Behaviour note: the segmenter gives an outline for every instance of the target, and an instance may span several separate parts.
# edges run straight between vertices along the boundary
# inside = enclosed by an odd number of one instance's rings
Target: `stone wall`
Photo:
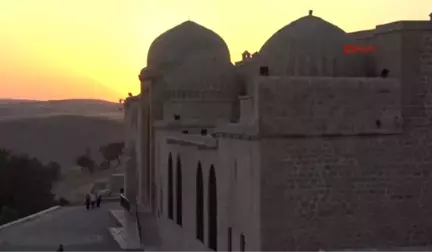
[[[142,161],[140,153],[140,140],[139,142],[141,131],[140,123],[141,117],[140,111],[141,109],[141,102],[139,96],[127,98],[124,105],[125,113],[126,134],[125,141],[124,155],[126,159],[125,164],[126,169],[125,170],[124,183],[123,187],[124,187],[126,196],[133,202],[136,200],[139,192],[139,183],[138,176],[139,172],[138,167],[140,167]]]
[[[420,69],[419,74],[420,78],[419,80],[420,84],[423,88],[425,97],[424,98],[425,111],[426,117],[430,120],[432,117],[432,59],[432,32],[423,34],[421,41],[421,49],[419,57],[420,61]]]
[[[110,178],[110,189],[113,196],[115,196],[119,194],[120,193],[120,189],[125,187],[124,183],[125,179],[125,175],[124,173],[122,174],[112,174]]]
[[[208,246],[208,227],[209,223],[208,214],[208,188],[210,166],[214,166],[216,174],[217,188],[217,196],[218,250],[224,251],[228,250],[228,228],[232,228],[232,247],[234,251],[240,249],[240,235],[243,234],[246,238],[246,249],[251,250],[260,250],[259,196],[260,192],[259,181],[259,158],[257,142],[226,138],[217,140],[210,136],[185,135],[172,130],[168,131],[160,129],[157,134],[157,141],[159,145],[157,149],[157,180],[159,207],[159,227],[163,243],[163,248],[167,250],[206,250]],[[176,222],[176,198],[174,202],[174,221],[168,218],[167,190],[168,186],[168,160],[170,153],[173,160],[173,174],[176,179],[176,173],[177,155],[180,159],[182,170],[183,202],[183,223],[180,227]],[[196,239],[196,176],[199,161],[203,170],[204,188],[204,243]],[[175,199],[176,185],[175,179],[173,185]]]
[[[255,122],[256,118],[256,114],[254,106],[254,101],[253,96],[241,96],[240,98],[239,96],[240,106],[240,118],[239,122],[242,124],[250,124]]]
[[[400,133],[402,128],[402,121],[400,111],[400,91],[399,82],[393,79],[371,78],[311,78],[289,77],[285,78],[275,77],[261,77],[256,80],[256,110],[258,114],[260,131],[264,135],[335,135],[342,134],[346,135],[365,134],[389,134]]]
[[[215,122],[219,120],[223,121],[228,122],[233,118],[234,114],[234,101],[213,100],[215,101],[168,101],[164,103],[164,116],[166,121],[173,120],[175,114],[179,115],[182,120],[198,119],[209,122]]]
[[[221,211],[223,218],[219,218],[218,246],[218,250],[223,251],[228,251],[228,228],[232,228],[232,234],[231,238],[232,244],[232,251],[241,251],[241,235],[245,236],[245,251],[257,251],[261,250],[261,240],[260,203],[260,165],[259,142],[255,140],[246,140],[224,137],[219,139],[218,159],[222,174],[219,179],[218,192],[224,200],[218,207],[218,211]]]
[[[330,137],[316,137],[281,139],[266,139],[262,141],[261,209],[262,235],[262,250],[313,250],[321,248],[325,250],[357,248],[355,249],[431,245],[432,219],[432,202],[430,198],[432,191],[431,173],[432,169],[432,130],[427,128],[418,128],[403,135],[384,136]]]
[[[405,127],[428,124],[428,120],[425,109],[425,97],[428,87],[428,83],[427,79],[431,74],[430,70],[424,71],[425,62],[430,61],[430,37],[432,33],[432,27],[431,22],[426,21],[401,21],[379,26],[375,29],[375,34],[372,40],[377,49],[375,60],[376,64],[376,72],[378,73],[385,68],[390,70],[390,77],[399,79],[402,84],[401,88],[402,100],[402,113],[405,123]]]
[[[149,153],[150,149],[149,142],[149,108],[149,96],[148,92],[142,93],[141,104],[140,115],[141,113],[140,122],[140,131],[139,140],[140,144],[139,155],[141,155],[141,164],[138,168],[139,184],[139,203],[146,206],[146,207],[150,207],[150,172],[149,161],[150,157]]]
[[[429,198],[432,193],[431,173],[432,169],[432,154],[430,120],[431,89],[430,80],[432,76],[431,26],[425,22],[397,22],[378,27],[373,38],[367,39],[377,47],[377,52],[373,59],[378,74],[384,67],[390,70],[390,77],[398,79],[401,83],[401,108],[403,121],[403,133],[398,135],[353,136],[328,137],[268,138],[262,140],[262,203],[262,250],[273,250],[358,249],[424,246],[432,244],[432,240],[429,235],[432,231],[432,204]]]
[[[156,135],[158,146],[156,150],[157,161],[156,178],[158,194],[158,223],[163,246],[163,250],[179,251],[196,250],[204,250],[207,246],[207,225],[208,221],[207,210],[207,194],[209,170],[211,165],[215,166],[218,179],[219,173],[215,149],[199,149],[194,145],[167,144],[169,136],[177,135],[171,131],[158,130]],[[204,230],[205,234],[205,244],[196,239],[196,193],[196,176],[198,161],[201,163],[203,173],[204,191],[204,220],[205,226]],[[177,159],[178,157],[181,163],[182,183],[182,197],[183,207],[182,211],[183,215],[181,226],[176,223],[177,218],[176,213],[177,206],[176,195]],[[170,153],[172,158],[173,170],[174,211],[174,220],[168,218],[168,160]],[[222,177],[218,183],[223,181]]]
[[[139,129],[140,106],[140,102],[139,97],[130,97],[125,100],[124,106],[125,116],[126,117],[124,117],[126,134],[125,139],[126,142],[130,141],[134,141],[136,140]]]

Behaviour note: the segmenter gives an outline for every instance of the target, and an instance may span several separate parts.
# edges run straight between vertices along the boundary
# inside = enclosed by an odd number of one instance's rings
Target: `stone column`
[[[135,147],[133,142],[128,148],[126,153],[128,154],[126,159],[125,180],[125,195],[131,203],[136,203],[137,189],[137,185],[136,181],[137,179],[136,158]]]
[[[142,162],[141,167],[142,171],[141,172],[141,183],[142,193],[141,197],[144,204],[149,208],[149,184],[150,178],[149,157],[150,159],[149,152],[149,112],[149,94],[146,92],[142,102],[142,125],[140,130],[141,138],[141,148]]]

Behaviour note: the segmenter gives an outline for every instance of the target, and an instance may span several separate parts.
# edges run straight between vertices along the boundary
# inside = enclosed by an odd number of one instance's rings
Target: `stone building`
[[[232,65],[228,48],[222,38],[212,31],[188,20],[160,35],[149,48],[147,66],[140,73],[141,95],[126,100],[127,144],[130,160],[126,173],[126,198],[139,206],[139,212],[152,212],[162,250],[317,250],[383,248],[432,245],[432,82],[432,21],[400,21],[378,26],[373,30],[348,33],[311,13],[287,25],[274,34],[257,53],[244,52],[242,61]],[[343,53],[346,45],[375,45],[376,53]]]

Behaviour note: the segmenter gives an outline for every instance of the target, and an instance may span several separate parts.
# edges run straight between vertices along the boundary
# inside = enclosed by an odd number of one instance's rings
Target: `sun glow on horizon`
[[[270,1],[252,0],[229,1],[225,0],[189,0],[185,1],[169,0],[152,1],[148,0],[109,1],[97,0],[60,1],[56,0],[15,0],[0,2],[0,27],[1,31],[0,48],[2,57],[0,68],[0,98],[33,99],[43,100],[48,99],[92,98],[116,101],[130,92],[139,94],[138,72],[146,65],[146,55],[153,40],[167,30],[189,19],[217,32],[225,41],[230,49],[232,61],[238,61],[243,50],[258,51],[265,41],[278,30],[292,21],[306,15],[309,9],[314,9],[314,14],[340,27],[348,32],[372,28],[376,25],[401,20],[427,20],[429,13],[425,8],[430,0],[412,0],[408,2],[384,0],[379,1],[344,1],[343,6],[339,0],[320,0],[298,1],[274,0]]]

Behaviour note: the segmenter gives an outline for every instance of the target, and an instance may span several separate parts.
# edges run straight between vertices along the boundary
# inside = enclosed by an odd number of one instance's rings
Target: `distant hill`
[[[119,110],[120,104],[99,100],[69,100],[47,101],[29,101],[0,99],[0,148],[7,148],[19,153],[24,153],[38,158],[44,162],[54,161],[60,163],[63,172],[74,168],[76,156],[86,153],[86,149],[90,149],[96,161],[102,161],[98,151],[100,146],[112,142],[123,141],[124,137],[123,118],[123,113]]]
[[[28,117],[55,115],[63,115],[67,114],[74,115],[84,115],[97,116],[116,117],[121,120],[124,114],[118,109],[122,106],[120,104],[101,100],[84,100],[86,99],[78,100],[79,99],[63,100],[37,101],[25,100],[16,100],[0,99],[0,120]]]

